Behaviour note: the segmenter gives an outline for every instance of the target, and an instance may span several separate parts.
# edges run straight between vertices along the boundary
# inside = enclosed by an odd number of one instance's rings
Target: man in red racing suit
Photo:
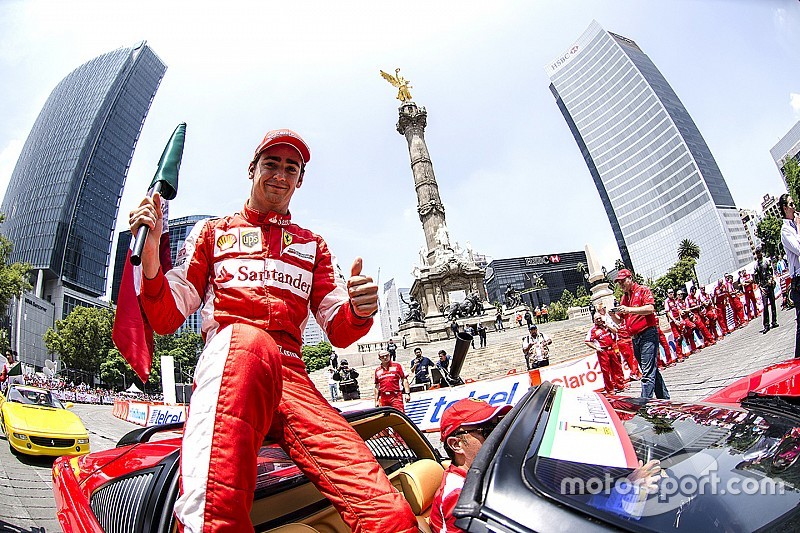
[[[195,372],[194,388],[181,451],[181,492],[174,511],[185,531],[252,531],[250,512],[256,477],[256,457],[265,435],[276,441],[316,487],[329,499],[353,532],[417,531],[417,521],[405,499],[394,488],[361,438],[312,384],[300,355],[301,335],[310,310],[335,346],[349,346],[369,331],[377,306],[377,288],[371,278],[361,275],[361,258],[355,260],[347,283],[322,238],[292,223],[288,208],[292,194],[300,186],[310,153],[304,141],[290,129],[267,132],[250,165],[251,194],[241,213],[199,222],[189,234],[172,270],[164,275],[157,256],[162,223],[160,197],[146,198],[130,216],[134,234],[142,224],[151,228],[142,257],[142,292],[140,300],[149,322],[158,334],[173,333],[189,315],[203,304],[203,333],[206,343]]]

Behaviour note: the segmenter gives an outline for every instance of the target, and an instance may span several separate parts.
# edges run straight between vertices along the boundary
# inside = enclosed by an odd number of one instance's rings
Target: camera
[[[615,313],[620,313],[622,310],[622,308],[618,306],[617,306],[610,308],[610,312]]]

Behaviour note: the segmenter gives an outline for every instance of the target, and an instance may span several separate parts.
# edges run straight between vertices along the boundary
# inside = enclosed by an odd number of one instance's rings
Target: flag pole
[[[130,256],[130,263],[134,266],[139,266],[141,263],[141,257],[144,245],[151,228],[147,226],[141,226],[137,234],[133,249]],[[153,195],[156,193],[161,193],[161,187],[162,181],[157,181],[153,189]]]
[[[159,192],[165,200],[173,200],[177,193],[177,186],[178,176],[185,140],[186,123],[181,123],[175,129],[160,158],[157,169],[149,188],[153,190],[151,195]],[[138,232],[130,258],[130,263],[134,266],[139,266],[141,262],[141,256],[144,244],[151,228],[143,225]]]

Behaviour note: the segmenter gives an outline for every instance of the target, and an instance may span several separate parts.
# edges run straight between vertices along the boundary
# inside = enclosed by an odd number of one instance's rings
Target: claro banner
[[[523,373],[513,373],[503,377],[487,380],[482,380],[451,388],[434,389],[412,394],[412,399],[405,406],[406,414],[422,431],[437,431],[445,408],[459,399],[470,397],[480,398],[493,405],[515,405],[531,386],[538,385],[547,380],[566,388],[578,391],[592,391],[604,389],[604,382],[595,353]],[[345,412],[358,410],[374,406],[373,400],[360,400],[349,402],[338,402],[333,405]]]

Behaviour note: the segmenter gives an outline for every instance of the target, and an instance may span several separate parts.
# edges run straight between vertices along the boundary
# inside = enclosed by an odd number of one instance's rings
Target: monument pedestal
[[[409,347],[430,342],[425,322],[416,322],[407,322],[400,325],[398,329],[398,334],[404,342],[404,347]]]

